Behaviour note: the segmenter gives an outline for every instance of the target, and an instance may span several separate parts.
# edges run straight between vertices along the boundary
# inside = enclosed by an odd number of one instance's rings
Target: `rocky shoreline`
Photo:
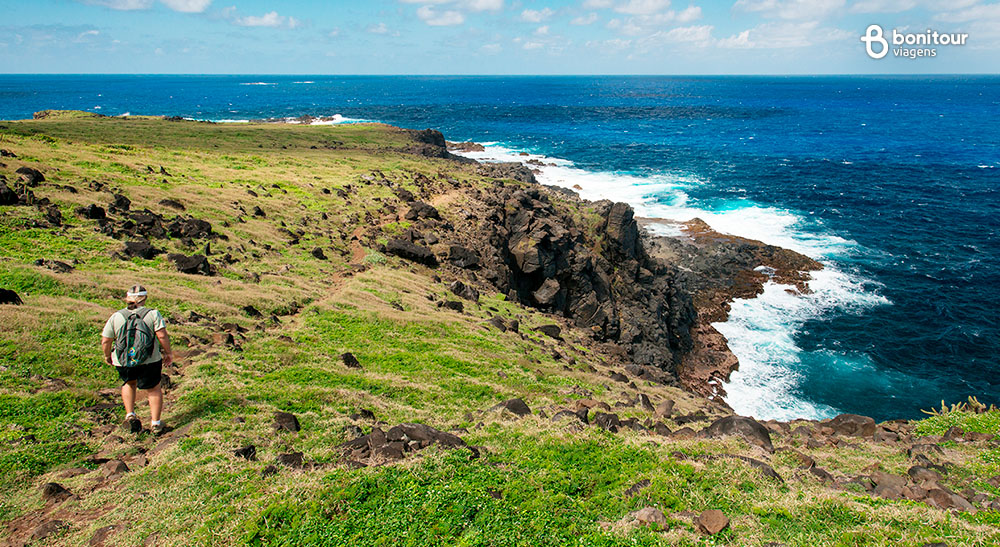
[[[596,327],[606,317],[613,317],[605,310],[594,320],[592,306],[584,313],[580,301],[563,302],[551,309],[574,319],[578,326],[599,329],[598,339],[618,341],[638,366],[656,366],[673,375],[682,388],[724,405],[725,384],[739,365],[726,340],[711,324],[727,320],[731,302],[738,298],[753,298],[760,294],[768,281],[793,286],[797,293],[807,293],[811,271],[823,269],[822,264],[800,253],[747,238],[717,232],[700,218],[680,223],[666,219],[634,218],[631,205],[607,201],[587,202],[569,188],[540,185],[546,194],[580,203],[593,208],[605,221],[603,238],[614,245],[603,257],[608,263],[606,270],[614,273],[617,288],[632,283],[638,290],[622,292],[621,297],[648,301],[647,280],[660,279],[669,286],[664,293],[668,314],[675,315],[669,330],[673,339],[651,337],[643,325],[658,313],[629,315],[629,319],[612,325],[612,336],[607,336],[606,326]],[[476,171],[485,176],[537,183],[530,165],[511,163],[481,163]],[[549,284],[544,292],[559,291],[564,283],[529,278],[533,273],[514,268],[521,299],[529,303],[538,299],[525,290],[544,281]],[[655,236],[644,228],[663,223],[681,229],[683,236]],[[447,148],[456,153],[484,151],[484,146],[474,142],[449,143]],[[650,347],[665,341],[670,349],[669,359]],[[534,193],[529,200],[517,205],[532,210],[531,203],[539,197]],[[524,243],[525,233],[513,234],[516,246]],[[508,280],[497,286],[506,290],[512,283]],[[552,302],[542,301],[543,309]],[[497,233],[486,237],[496,239]]]

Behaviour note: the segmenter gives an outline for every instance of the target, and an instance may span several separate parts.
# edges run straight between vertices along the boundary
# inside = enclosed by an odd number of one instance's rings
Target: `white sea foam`
[[[797,294],[791,287],[768,282],[762,295],[753,299],[734,301],[728,321],[714,325],[726,338],[741,365],[725,388],[728,394],[726,400],[738,413],[763,419],[820,418],[837,414],[837,409],[805,399],[798,392],[802,378],[797,370],[804,351],[795,344],[795,336],[805,322],[836,310],[859,313],[874,306],[889,304],[888,300],[873,291],[874,284],[838,268],[834,260],[857,250],[856,242],[806,226],[804,219],[793,211],[756,204],[748,200],[737,200],[708,209],[693,201],[687,191],[707,182],[689,174],[678,172],[643,175],[609,172],[593,172],[578,168],[571,161],[532,154],[526,155],[494,143],[486,143],[484,152],[460,152],[465,156],[482,161],[531,161],[539,183],[574,188],[585,200],[609,199],[628,202],[640,217],[667,219],[675,222],[650,224],[647,229],[658,235],[680,235],[683,221],[700,218],[718,231],[758,240],[800,252],[824,263],[825,269],[814,274],[809,284],[812,294]]]
[[[270,86],[277,85],[277,83],[273,82],[242,82],[244,83],[240,83],[240,85],[253,86]]]

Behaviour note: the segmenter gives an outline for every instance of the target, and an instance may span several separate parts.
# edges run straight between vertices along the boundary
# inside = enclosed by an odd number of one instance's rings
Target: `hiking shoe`
[[[166,430],[165,424],[159,423],[161,424],[153,424],[150,429],[153,435],[156,436],[162,435]]]
[[[140,420],[135,416],[133,415],[126,418],[123,424],[123,428],[127,431],[134,434],[141,433],[142,429],[142,425]]]

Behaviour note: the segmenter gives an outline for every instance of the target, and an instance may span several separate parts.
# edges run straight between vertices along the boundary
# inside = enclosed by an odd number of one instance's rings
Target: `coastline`
[[[752,299],[762,294],[767,283],[789,285],[796,294],[809,294],[810,272],[824,269],[823,264],[799,252],[745,237],[719,232],[699,217],[684,221],[665,218],[641,216],[637,213],[635,218],[640,228],[643,245],[650,256],[678,270],[693,297],[697,318],[691,337],[693,345],[675,371],[680,385],[688,391],[730,408],[725,387],[740,364],[738,357],[730,348],[727,338],[712,324],[728,321],[731,303],[738,299]],[[568,190],[581,199],[595,201],[594,196],[581,196],[584,190],[579,184],[566,185],[545,173],[547,169],[565,167],[573,164],[567,161],[535,155],[522,151],[504,150],[499,159],[490,157],[493,143],[449,142],[447,147],[452,153],[482,162],[514,162],[531,170],[542,185]],[[634,208],[641,204],[628,202]]]

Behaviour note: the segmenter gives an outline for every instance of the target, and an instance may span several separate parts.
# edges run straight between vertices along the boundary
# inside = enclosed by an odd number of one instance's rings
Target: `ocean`
[[[729,404],[739,413],[764,419],[821,418],[848,411],[883,419],[920,417],[921,410],[974,395],[986,403],[1000,400],[1000,76],[683,77],[443,77],[0,75],[0,119],[22,119],[41,109],[84,109],[108,115],[153,114],[233,122],[259,118],[339,115],[336,122],[380,121],[405,127],[440,129],[449,140],[489,143],[483,159],[526,159],[520,151],[551,164],[538,176],[543,183],[582,187],[582,196],[627,201],[643,216],[685,220],[698,216],[718,230],[794,249],[823,262],[825,269],[814,276],[811,295],[795,296],[771,283],[759,298],[734,302],[729,320],[717,325],[741,363],[727,387]]]

